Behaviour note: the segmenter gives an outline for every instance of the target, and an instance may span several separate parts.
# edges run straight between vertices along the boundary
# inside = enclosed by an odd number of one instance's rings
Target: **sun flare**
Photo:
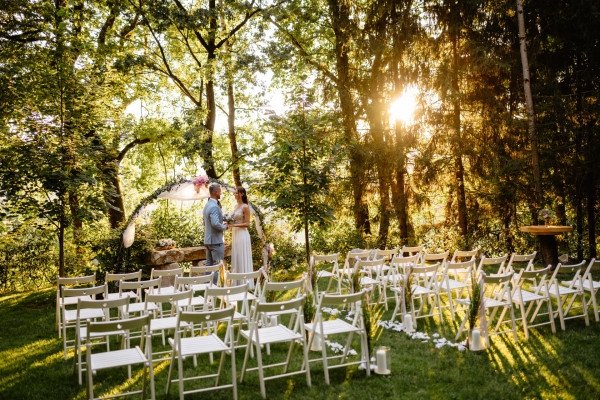
[[[389,112],[391,120],[407,123],[411,122],[413,120],[415,111],[417,104],[417,96],[418,92],[416,88],[410,87],[405,90],[401,96],[397,98],[390,104]]]

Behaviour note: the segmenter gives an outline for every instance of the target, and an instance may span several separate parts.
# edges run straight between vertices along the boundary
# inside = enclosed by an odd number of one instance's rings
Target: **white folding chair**
[[[83,344],[86,343],[87,335],[87,323],[95,319],[100,318],[99,315],[103,314],[102,321],[109,321],[111,310],[117,310],[118,317],[122,317],[122,311],[125,310],[125,315],[130,300],[126,297],[120,298],[104,300],[78,300],[75,328],[76,335],[75,342],[75,349],[76,355],[74,359],[78,372],[79,385],[82,385],[82,377],[83,373],[86,369],[82,357]],[[108,335],[103,333],[99,335],[92,334],[89,338],[95,340],[105,338],[106,340],[102,342],[93,342],[92,345],[105,344],[110,351],[109,344]],[[111,333],[112,336],[118,333]],[[124,335],[124,331],[119,332]]]
[[[441,253],[428,253],[426,252],[421,255],[421,264],[424,265],[431,265],[436,263],[440,263],[440,264],[443,268],[447,262],[449,254],[449,250]]]
[[[418,257],[418,263],[421,263],[421,257],[424,251],[424,246],[420,245],[422,246],[403,246],[400,250],[398,256],[400,257],[404,257],[417,255]]]
[[[109,300],[120,298],[120,294],[118,290],[118,285],[120,281],[141,281],[142,271],[141,269],[135,272],[123,273],[107,273],[105,277],[105,283],[108,288],[107,299],[111,299]],[[126,294],[137,300],[137,294],[134,292],[127,292]],[[111,287],[114,282],[117,286],[117,292],[110,292]]]
[[[311,386],[310,368],[308,360],[308,350],[304,326],[303,307],[306,299],[304,295],[303,297],[284,302],[272,303],[257,302],[248,330],[241,330],[242,336],[248,341],[245,354],[240,381],[243,382],[247,372],[258,371],[262,398],[266,398],[265,381],[305,373],[307,385]],[[291,329],[281,324],[275,326],[259,327],[263,318],[262,314],[277,311],[281,312],[292,309],[296,311],[296,325]],[[286,361],[281,363],[263,364],[262,349],[263,345],[270,345],[276,343],[290,343]],[[303,357],[302,367],[296,371],[288,372],[296,342],[302,347]],[[254,346],[256,352],[258,366],[253,368],[247,368],[250,349]],[[276,368],[283,367],[283,372],[265,376],[264,369]]]
[[[485,309],[486,313],[483,314],[487,321],[480,322],[488,329],[482,329],[482,334],[484,335],[488,348],[490,344],[489,336],[498,334],[502,334],[512,332],[515,340],[518,340],[513,300],[512,301],[513,285],[513,272],[503,275],[487,276],[483,273],[480,278],[483,282],[483,286],[481,299],[482,305]],[[468,307],[470,306],[471,298],[457,299],[456,302],[465,306],[467,310],[457,333],[455,340],[459,338],[469,317]],[[510,311],[511,322],[511,329],[502,331],[498,331],[499,326],[504,322],[502,319],[506,311]],[[503,309],[501,315],[495,329],[491,333],[489,328],[493,321],[499,309]],[[490,313],[489,319],[486,315]]]
[[[225,272],[225,286],[237,286],[242,285],[247,283],[249,290],[254,290],[254,293],[250,292],[248,293],[247,298],[249,301],[253,301],[257,299],[260,295],[261,291],[261,283],[262,271],[258,270],[253,272],[247,273],[239,273]]]
[[[321,357],[314,359],[309,358],[309,362],[315,362],[322,361],[326,384],[330,385],[329,372],[330,369],[362,364],[366,364],[366,373],[370,376],[370,359],[368,351],[367,339],[367,335],[364,318],[362,311],[362,300],[364,296],[364,290],[358,293],[343,295],[339,295],[323,293],[318,303],[316,312],[314,322],[304,324],[305,329],[309,334],[310,339],[307,345],[310,348],[317,334],[322,342],[321,349]],[[351,323],[341,318],[326,319],[325,321],[323,307],[338,307],[340,306],[349,306],[354,312],[353,318]],[[341,355],[336,355],[328,356],[325,341],[327,338],[334,335],[347,335],[346,345]],[[360,356],[358,360],[351,361],[347,361],[349,351],[351,347],[354,334],[358,334],[360,338]],[[339,359],[339,362],[331,363],[331,362]]]
[[[517,284],[512,294],[513,303],[520,304],[521,314],[520,319],[522,323],[526,340],[529,340],[529,328],[550,324],[552,332],[556,332],[551,298],[548,294],[548,277],[551,272],[551,266],[543,269],[526,271],[525,269],[521,269],[515,280]],[[533,324],[537,317],[544,315],[548,315],[548,321],[541,322]],[[545,304],[548,310],[544,313],[540,313],[541,308]],[[528,317],[534,305],[536,307],[528,323]],[[526,284],[530,284],[530,286],[537,289],[531,290],[527,290]],[[503,314],[500,318],[502,321]]]
[[[78,315],[77,305],[80,300],[94,300],[98,294],[105,294],[106,290],[106,285],[102,285],[87,288],[63,288],[61,291],[62,304],[61,308],[62,332],[64,356],[65,360],[67,359],[67,349],[74,348],[75,338],[71,339],[67,339],[67,328],[75,328],[76,322]],[[104,318],[104,311],[95,309],[89,309],[81,313],[80,318],[87,320]],[[68,308],[73,304],[75,308]],[[78,299],[74,303],[72,299]],[[68,344],[73,342],[73,346]]]
[[[588,309],[591,304],[594,313],[596,322],[600,321],[598,307],[597,303],[596,296],[600,287],[600,281],[594,281],[591,272],[592,268],[596,265],[600,266],[600,261],[593,258],[590,262],[586,270],[583,275],[582,290],[589,292],[591,297],[588,303]],[[581,281],[575,279],[575,282],[567,280],[560,282],[564,285],[569,286],[573,283],[577,287]],[[568,308],[571,308],[574,300],[574,296],[570,302]]]
[[[413,319],[431,317],[437,315],[441,323],[443,324],[438,284],[438,270],[441,264],[437,263],[432,265],[420,266],[416,265],[407,267],[404,280],[406,284],[399,287],[392,288],[395,294],[396,305],[392,314],[391,321],[395,320],[396,316],[400,313],[402,320],[407,312],[411,314]],[[402,305],[406,300],[404,290],[411,290],[411,304],[405,304],[406,309],[402,310]],[[433,301],[429,306],[428,313],[423,312],[425,306],[432,297]],[[418,308],[415,307],[415,300],[419,301]]]
[[[477,255],[479,251],[479,249],[476,249],[472,250],[455,250],[451,259],[450,262],[462,262],[472,260],[476,260]]]
[[[144,315],[139,317],[105,322],[88,322],[87,327],[86,345],[87,375],[87,383],[88,399],[101,399],[112,398],[116,396],[94,397],[93,382],[94,377],[100,378],[97,371],[112,368],[128,367],[129,377],[131,378],[130,367],[134,365],[143,365],[143,385],[141,390],[118,394],[120,396],[140,394],[144,397],[146,389],[146,371],[149,370],[151,399],[155,399],[154,374],[152,360],[152,342],[149,333],[150,315]],[[123,349],[96,353],[92,353],[92,342],[95,337],[107,335],[121,335],[124,331],[127,338],[123,340]],[[130,348],[130,339],[127,333],[132,330],[142,330],[140,345],[134,348]],[[144,347],[145,342],[145,350],[143,351],[139,348]],[[115,384],[110,387],[115,388]]]
[[[133,314],[151,310],[153,312],[158,311],[158,307],[154,304],[150,303],[146,304],[143,295],[147,293],[158,293],[161,283],[162,277],[158,278],[149,280],[133,281],[120,281],[119,286],[119,291],[120,297],[129,296],[138,301],[136,302],[132,302],[128,308],[128,313]],[[132,292],[135,292],[135,297],[127,293]]]
[[[385,259],[381,259],[377,260],[358,260],[355,265],[355,270],[359,275],[359,283],[361,288],[370,288],[373,290],[377,289],[379,293],[376,301],[371,301],[371,304],[376,304],[383,303],[386,310],[388,309],[387,300],[387,281],[385,277],[384,267],[385,263]]]
[[[270,301],[267,299],[278,297],[278,301],[290,300],[294,298],[299,298],[303,296],[302,289],[305,289],[306,283],[304,279],[285,282],[266,282],[263,288],[262,295],[260,301],[264,303]],[[271,323],[276,323],[279,316],[286,314],[293,315],[296,310],[287,310],[284,312],[278,312],[264,313],[265,320],[263,322],[265,325]],[[292,328],[294,321],[292,317],[289,322],[288,327]]]
[[[206,288],[212,285],[212,277],[209,275],[203,275],[199,276],[186,277],[178,276],[175,279],[175,286],[178,291],[183,291],[190,290],[194,293],[191,301],[191,305],[193,309],[188,311],[199,311],[203,310],[204,305],[206,302],[204,295]],[[199,292],[203,293],[200,296],[195,294]],[[184,304],[178,304],[178,306],[182,306]]]
[[[66,306],[75,306],[79,299],[76,297],[63,298],[62,293],[63,288],[70,288],[82,286],[95,286],[96,277],[95,273],[91,275],[75,277],[57,277],[56,307],[56,325],[55,327],[58,331],[59,338],[61,338],[62,332],[62,308]],[[89,300],[92,298],[88,296],[83,296],[82,300]]]
[[[354,249],[348,252],[348,253],[341,272],[342,281],[345,281],[350,287],[352,284],[352,279],[355,272],[355,265],[357,260],[369,260],[371,257],[371,250]]]
[[[229,307],[224,309],[199,312],[179,312],[177,318],[177,327],[174,339],[169,339],[172,349],[172,355],[168,375],[166,393],[169,394],[171,383],[177,383],[179,390],[179,399],[183,400],[186,394],[190,394],[229,388],[233,389],[233,399],[237,400],[237,383],[235,353],[233,334],[233,325],[234,307]],[[193,355],[195,361],[197,355],[207,354],[211,355],[219,352],[221,356],[217,373],[184,377],[184,359]],[[206,332],[201,331],[199,336],[183,337],[184,327],[191,325],[203,325],[203,323],[214,327]],[[184,383],[194,380],[212,379],[216,378],[213,386],[185,390]],[[230,355],[231,369],[231,384],[219,384],[224,365],[225,357]],[[225,336],[223,340],[218,334],[217,324],[225,324]],[[177,360],[178,379],[172,379],[172,372]]]
[[[314,274],[316,270],[315,285],[313,289],[317,298],[318,294],[318,279],[329,278],[325,292],[329,292],[333,280],[337,280],[337,289],[334,293],[341,293],[341,276],[338,261],[340,253],[324,255],[320,255],[314,252],[310,259],[310,265]],[[331,270],[326,269],[323,265],[331,264]]]
[[[577,264],[571,265],[566,265],[558,263],[551,278],[547,288],[543,287],[539,287],[540,293],[547,294],[557,300],[557,310],[554,315],[558,314],[560,319],[561,329],[565,331],[565,320],[583,317],[587,326],[589,326],[589,320],[587,310],[588,307],[586,302],[585,293],[583,288],[584,274],[586,264],[585,260]],[[582,313],[574,315],[568,316],[571,309],[577,309],[582,308]],[[572,306],[577,297],[581,298],[582,306]],[[532,291],[538,289],[538,287],[531,287]]]
[[[410,256],[404,256],[394,257],[390,264],[390,269],[384,277],[386,281],[389,288],[401,288],[407,269],[418,265],[420,261],[420,254],[415,254]]]
[[[486,273],[486,275],[491,275],[504,274],[508,271],[505,270],[505,263],[508,255],[506,254],[500,257],[489,257],[483,256],[479,262],[475,276],[478,277],[482,271]],[[487,271],[483,270],[486,269]]]
[[[239,337],[243,324],[248,325],[251,311],[248,297],[250,294],[248,291],[248,283],[242,285],[225,287],[211,286],[207,287],[205,293],[205,298],[206,302],[204,307],[205,311],[228,308],[233,306],[235,310],[233,320],[238,324],[238,335],[236,339],[236,344],[239,343]]]
[[[455,302],[461,304],[457,301],[462,297],[462,293],[471,286],[469,280],[471,272],[475,265],[475,260],[470,260],[468,261],[455,263],[449,262],[441,265],[444,271],[439,284],[439,295],[446,294],[448,298],[448,305],[450,309],[452,320],[455,318],[455,313],[463,310],[455,307]],[[456,297],[453,297],[453,291],[457,291]]]
[[[151,272],[151,280],[153,279],[162,278],[160,290],[161,294],[175,293],[176,289],[174,285],[175,277],[179,276],[183,276],[184,272],[184,267],[170,269],[160,270],[153,268]]]
[[[150,335],[161,335],[163,347],[166,344],[165,339],[165,331],[174,330],[177,326],[177,318],[176,313],[180,310],[190,310],[191,306],[192,290],[167,294],[157,293],[150,293],[146,294],[145,305],[151,304],[157,306],[159,311],[157,317],[156,313],[150,324]],[[152,355],[160,355],[169,353],[169,351],[156,352]],[[165,313],[164,304],[168,304],[170,309],[168,313]],[[150,310],[146,307],[145,312],[149,313]],[[164,359],[154,360],[156,361],[163,361]]]
[[[190,268],[189,275],[190,277],[195,276],[202,276],[207,275],[211,276],[212,280],[212,284],[215,285],[221,286],[221,282],[217,278],[220,274],[224,268],[224,261],[222,261],[215,265],[208,266],[202,265],[204,266],[196,266],[192,265]],[[201,290],[198,288],[194,288],[194,290]]]
[[[534,260],[537,253],[535,250],[533,253],[524,255],[519,255],[515,253],[512,254],[509,260],[505,270],[503,273],[514,272],[515,274],[518,273],[517,268],[519,269],[523,268],[527,270],[534,270]]]

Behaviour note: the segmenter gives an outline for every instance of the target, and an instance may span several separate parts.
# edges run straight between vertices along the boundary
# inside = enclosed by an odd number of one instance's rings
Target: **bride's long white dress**
[[[247,228],[236,227],[232,227],[232,238],[231,261],[231,271],[234,273],[248,273],[253,272],[253,268],[251,244],[250,236]],[[244,221],[243,207],[239,207],[233,214],[234,223],[243,223]],[[254,282],[249,280],[250,289],[254,289]],[[246,282],[237,282],[237,284],[242,284]]]

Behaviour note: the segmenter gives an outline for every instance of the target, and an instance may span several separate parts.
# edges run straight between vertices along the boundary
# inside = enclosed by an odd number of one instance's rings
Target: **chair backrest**
[[[311,256],[313,263],[324,262],[333,262],[337,263],[340,253],[338,253],[323,255],[318,254],[314,251],[312,256]]]
[[[482,273],[483,279],[485,292],[487,297],[493,298],[497,300],[505,300],[512,304],[513,283],[513,279],[514,273],[510,272],[502,275],[498,275],[488,276]]]
[[[526,264],[524,269],[535,269],[533,264],[537,251],[532,252],[534,253],[524,255],[520,255],[515,253],[512,254],[508,262],[506,269],[508,271],[515,271],[515,266],[518,266],[518,264]]]
[[[119,281],[119,293],[122,294],[127,291],[136,291],[138,297],[141,301],[142,290],[146,290],[150,293],[152,293],[156,290],[158,291],[160,288],[162,277],[157,277],[159,278],[149,280],[133,281]]]
[[[399,252],[399,256],[409,255],[410,256],[419,254],[423,253],[424,247],[424,246],[420,245],[422,246],[403,246]]]
[[[356,293],[339,295],[331,294],[326,294],[326,293],[322,295],[319,301],[320,306],[341,305],[351,305],[356,303],[361,302],[364,297],[364,290]]]
[[[123,273],[107,273],[105,277],[105,283],[113,282],[117,282],[123,280],[123,281],[134,280],[141,281],[142,271],[141,269],[135,272]]]
[[[90,337],[97,333],[103,333],[107,335],[121,335],[121,331],[126,330],[135,330],[144,329],[147,333],[150,324],[151,316],[149,315],[144,315],[142,316],[124,319],[114,321],[92,322],[91,321],[87,323],[87,340],[90,341]]]
[[[457,262],[462,261],[475,260],[478,252],[479,252],[479,248],[472,250],[455,250],[455,251],[451,259],[451,262]]]
[[[180,268],[161,270],[155,269],[153,268],[151,272],[151,279],[154,279],[160,277],[169,277],[182,276],[184,272],[184,268],[180,266]]]
[[[97,286],[82,288],[62,288],[61,292],[64,299],[65,298],[70,297],[91,296],[92,299],[95,299],[95,296],[99,294],[105,294],[107,290],[107,286],[105,284]]]
[[[144,310],[148,311],[149,304],[153,303],[157,305],[161,304],[160,308],[162,309],[162,304],[167,303],[176,308],[190,306],[193,294],[192,290],[188,290],[186,291],[178,292],[166,294],[154,293],[147,293],[145,300],[145,305]]]
[[[462,262],[446,262],[445,267],[444,277],[449,277],[450,274],[454,275],[457,280],[459,277],[460,273],[466,273],[462,280],[466,282],[471,272],[475,266],[475,259]]]
[[[385,263],[385,259],[380,259],[378,260],[357,260],[354,271],[361,273],[365,273],[371,275],[373,274],[380,275],[383,267]]]
[[[449,251],[446,251],[442,253],[423,253],[422,256],[422,264],[433,264],[439,262],[443,265],[447,260],[449,255]]]
[[[77,312],[76,323],[78,328],[80,325],[80,320],[81,310],[86,309],[103,309],[105,314],[105,319],[108,320],[110,319],[110,311],[111,309],[119,311],[119,315],[127,315],[130,302],[130,298],[124,297],[122,298],[114,299],[106,300],[108,299],[100,300],[85,300],[79,299],[77,306]]]
[[[242,307],[241,309],[242,313],[249,311],[247,298],[249,286],[250,284],[246,283],[242,285],[224,287],[212,286],[208,286],[205,291],[205,296],[206,302],[204,306],[205,310],[211,308],[217,308],[216,299],[222,299],[221,305],[229,304],[232,296],[236,296],[237,301],[242,301]],[[235,295],[242,295],[241,299]]]
[[[57,287],[66,286],[77,286],[90,284],[90,285],[94,286],[96,279],[96,273],[89,275],[85,276],[71,277],[63,277],[57,276]]]
[[[186,311],[178,313],[178,324],[184,323],[197,324],[208,322],[227,321],[227,320],[231,321],[234,315],[235,307],[231,306],[226,308],[218,310],[214,310],[195,312],[186,312]]]
[[[306,282],[304,279],[300,279],[300,280],[284,282],[266,282],[263,288],[262,294],[264,299],[269,291],[280,292],[289,292],[290,297],[301,297],[302,293],[302,288],[304,288]]]
[[[391,263],[392,266],[400,267],[404,269],[406,266],[410,266],[410,265],[414,266],[418,264],[420,257],[419,253],[411,256],[402,256],[394,257],[394,258]]]
[[[357,258],[360,260],[366,260],[370,259],[371,255],[371,251],[369,250],[358,249],[354,249],[350,251],[349,251],[346,258],[344,266],[344,268],[353,268],[355,262]]]
[[[303,295],[302,297],[282,302],[262,302],[258,301],[256,305],[256,314],[268,312],[279,312],[296,309],[302,314],[303,306],[306,300],[306,296]]]
[[[182,276],[175,276],[175,287],[179,290],[185,290],[190,289],[194,286],[201,285],[211,285],[213,279],[211,275],[202,275],[198,276],[190,276],[186,277]]]
[[[477,272],[476,275],[479,275],[483,271],[485,266],[487,266],[489,270],[485,274],[503,274],[505,271],[505,263],[508,256],[509,255],[505,254],[500,257],[490,257],[482,256],[477,268]],[[489,269],[490,266],[497,266],[493,272],[490,272]]]
[[[190,277],[199,275],[203,275],[209,273],[215,272],[216,271],[220,271],[222,267],[222,262],[220,263],[215,265],[207,266],[191,266],[190,269],[189,275]]]
[[[373,259],[377,260],[379,259],[383,259],[387,261],[392,259],[393,257],[397,255],[399,249],[397,248],[393,248],[395,249],[385,250],[376,250]]]
[[[561,281],[568,281],[570,282],[568,286],[572,288],[575,287],[583,287],[584,274],[586,269],[586,260],[584,260],[579,263],[569,265],[558,263],[550,280],[552,283],[557,284]]]
[[[593,281],[593,277],[592,276],[591,271],[594,267],[595,263],[596,265],[597,263],[600,268],[600,260],[598,260],[594,258],[592,258],[584,274],[584,280],[588,280],[591,282]]]
[[[551,273],[551,265],[543,269],[533,270],[528,270],[522,269],[517,276],[516,282],[517,282],[519,286],[522,286],[525,281],[533,281],[534,285],[543,284],[547,279],[547,278]]]

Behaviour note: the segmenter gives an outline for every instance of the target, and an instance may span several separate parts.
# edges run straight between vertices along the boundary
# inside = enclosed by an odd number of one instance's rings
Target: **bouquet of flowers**
[[[539,217],[545,220],[546,224],[549,224],[551,219],[556,217],[555,213],[551,210],[547,208],[542,208],[539,213]]]
[[[234,221],[233,213],[224,213],[223,216],[223,222],[228,223],[233,223]]]

